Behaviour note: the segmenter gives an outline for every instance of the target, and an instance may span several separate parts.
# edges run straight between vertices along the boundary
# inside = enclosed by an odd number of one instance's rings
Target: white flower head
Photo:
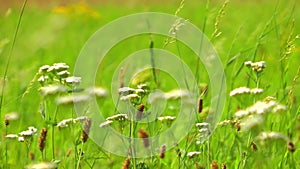
[[[66,83],[71,84],[79,84],[81,81],[81,77],[71,76],[72,77],[68,77],[65,79]]]
[[[38,163],[26,166],[25,168],[28,169],[56,169],[58,168],[57,164],[56,164],[53,162],[42,162]]]
[[[65,78],[69,76],[70,74],[71,73],[66,70],[64,70],[59,72],[58,71],[57,75],[63,78]]]
[[[79,95],[73,95],[60,97],[56,99],[56,103],[59,105],[70,105],[84,103],[90,100],[90,96],[89,95],[81,94]]]
[[[128,119],[128,115],[126,114],[118,114],[111,116],[107,118],[106,117],[106,121],[121,120],[123,120]]]
[[[43,73],[47,72],[47,70],[51,67],[48,65],[44,65],[39,68],[39,73]]]
[[[261,132],[256,138],[256,139],[261,141],[272,140],[283,140],[287,142],[289,141],[289,138],[285,135],[281,133],[272,131],[273,132]]]
[[[167,99],[176,100],[176,99],[180,99],[185,97],[189,97],[190,95],[189,91],[181,89],[177,89],[173,90],[169,92],[165,93],[166,100]]]
[[[136,90],[135,89],[128,87],[121,87],[123,88],[119,88],[118,91],[120,94],[127,93],[132,93]]]
[[[192,158],[201,154],[201,152],[196,151],[194,152],[188,152],[187,155],[188,157]]]
[[[50,86],[41,87],[39,90],[42,96],[54,95],[59,93],[63,93],[67,92],[67,90],[64,86],[58,85],[48,85]]]
[[[93,87],[88,89],[88,93],[91,95],[95,95],[95,96],[100,98],[105,97],[109,96],[108,95],[108,91],[105,89],[101,87]]]
[[[233,96],[243,94],[249,94],[251,91],[252,90],[247,87],[240,87],[238,88],[237,88],[233,90],[230,92],[230,96]]]
[[[114,122],[111,120],[107,120],[105,121],[98,126],[101,128],[103,128],[108,126],[112,124]]]
[[[240,124],[242,132],[243,131],[248,131],[255,127],[256,126],[257,126],[263,123],[263,121],[264,121],[262,116],[260,115],[252,115],[242,120]]]
[[[49,78],[49,76],[45,75],[43,75],[39,77],[37,81],[42,83],[48,80]]]
[[[36,134],[37,133],[37,129],[35,127],[31,126],[27,128],[29,129],[24,131],[23,131],[19,133],[20,136],[24,136],[24,137],[28,136],[32,136]]]
[[[140,96],[136,94],[128,94],[130,95],[123,96],[119,99],[122,101],[126,101],[137,98],[138,100],[140,97]]]
[[[7,134],[5,137],[5,138],[14,139],[18,138],[19,136],[16,134]]]
[[[163,117],[158,117],[158,120],[161,121],[173,121],[177,118],[174,116],[161,116]]]
[[[206,128],[210,126],[210,123],[202,122],[204,123],[196,123],[196,127],[206,127]]]
[[[5,115],[4,119],[7,120],[11,121],[16,120],[20,119],[19,118],[19,114],[15,112],[13,112],[11,113],[5,114]]]
[[[58,128],[64,128],[69,126],[69,124],[73,122],[73,118],[68,118],[70,119],[65,119],[59,122],[57,125]]]

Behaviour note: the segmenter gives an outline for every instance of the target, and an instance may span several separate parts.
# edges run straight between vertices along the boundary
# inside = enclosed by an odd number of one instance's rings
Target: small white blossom
[[[42,96],[54,95],[59,93],[63,93],[67,92],[67,90],[64,86],[58,85],[48,85],[50,86],[41,87],[39,90]]]
[[[106,127],[113,123],[114,122],[110,120],[106,120],[106,121],[100,124],[99,127],[101,128]]]
[[[201,154],[201,152],[196,151],[194,152],[188,152],[187,155],[188,157],[192,158]]]
[[[126,114],[118,114],[116,115],[111,116],[105,119],[108,121],[119,120],[121,120],[128,119],[128,115]]]
[[[140,98],[140,96],[136,94],[128,94],[130,95],[123,96],[119,99],[122,101],[126,101],[130,100],[134,98]]]
[[[37,81],[40,82],[44,82],[48,80],[49,78],[49,76],[45,75],[43,75],[39,77]]]
[[[264,90],[259,88],[253,88],[255,89],[251,89],[250,93],[253,94],[259,94],[264,92]]]
[[[199,133],[208,133],[209,132],[208,128],[201,128],[199,131]]]
[[[20,136],[22,137],[18,137],[18,141],[20,142],[24,142],[25,138],[24,140],[24,137]]]
[[[120,93],[130,93],[135,91],[135,89],[128,87],[121,87],[123,88],[119,88],[118,91]]]
[[[243,131],[248,131],[255,127],[256,126],[257,126],[263,123],[263,121],[264,121],[262,116],[258,115],[253,115],[251,116],[250,116],[242,120],[240,124],[242,132]]]
[[[252,91],[248,88],[246,87],[240,87],[238,88],[237,88],[233,90],[230,92],[230,96],[233,96],[243,94],[248,94]]]
[[[136,87],[139,89],[141,89],[145,90],[146,87],[147,89],[147,84],[140,84]]]
[[[196,123],[196,127],[209,127],[211,125],[208,123],[205,122],[201,123]]]
[[[68,127],[69,124],[73,122],[73,118],[68,118],[70,119],[65,119],[61,121],[57,124],[57,127],[60,128]]]
[[[220,122],[219,121],[218,126],[225,126],[231,124],[231,120],[225,120]]]
[[[252,70],[257,71],[255,72],[259,72],[263,71],[263,69],[267,67],[265,61],[254,62],[248,61],[244,63],[244,65],[252,68]]]
[[[174,100],[186,97],[189,97],[190,95],[190,93],[186,90],[180,89],[177,89],[173,90],[169,92],[165,93],[165,97],[168,99],[170,99]]]
[[[19,136],[16,134],[7,134],[5,137],[5,138],[14,139],[18,138]]]
[[[63,77],[67,77],[71,74],[66,70],[64,70],[59,72],[58,71],[57,75]]]
[[[84,103],[88,101],[89,101],[90,97],[89,95],[81,94],[79,95],[73,95],[60,97],[56,99],[56,103],[59,105],[68,105],[75,104]]]
[[[161,121],[172,121],[176,119],[176,117],[174,116],[161,116],[163,117],[158,117],[158,120]]]
[[[28,169],[56,169],[58,168],[57,164],[56,164],[53,162],[42,162],[38,163],[26,166],[25,168]]]
[[[283,140],[287,142],[289,141],[289,138],[286,136],[278,132],[261,132],[256,138],[256,139],[261,141],[272,140],[272,139],[277,140]]]
[[[48,65],[44,65],[39,68],[39,73],[47,72],[47,70],[51,67]]]
[[[100,98],[105,97],[109,96],[108,95],[108,94],[107,90],[101,87],[93,87],[88,89],[88,93],[91,95],[95,95],[95,96]]]
[[[135,91],[137,94],[141,93],[145,93],[145,90],[141,89],[135,89]]]
[[[66,83],[73,84],[79,84],[81,81],[81,77],[70,76],[72,77],[68,77],[65,79]]]
[[[32,136],[36,134],[37,133],[37,129],[34,127],[30,126],[29,128],[28,126],[28,130],[23,131],[18,134],[21,136]]]
[[[15,112],[10,113],[6,114],[5,115],[4,119],[7,120],[9,120],[10,121],[19,119],[19,114]]]

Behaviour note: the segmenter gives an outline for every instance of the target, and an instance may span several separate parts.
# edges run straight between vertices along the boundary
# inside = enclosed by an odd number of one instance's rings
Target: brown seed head
[[[6,119],[4,121],[5,126],[8,126],[9,125],[9,121],[10,120]]]
[[[292,153],[294,153],[296,151],[295,144],[293,142],[289,142],[288,145],[288,151]]]
[[[87,119],[85,124],[84,129],[82,132],[81,139],[84,144],[86,141],[87,141],[90,130],[91,124],[92,123],[91,119]]]
[[[251,142],[251,148],[253,152],[258,150],[257,145],[253,142]]]
[[[160,152],[159,157],[163,159],[165,156],[166,149],[166,145],[162,145],[160,149]]]
[[[130,158],[126,158],[125,162],[123,164],[122,169],[129,169],[130,165]]]
[[[198,113],[201,113],[203,108],[203,99],[201,98],[199,99],[198,108]]]
[[[213,161],[210,166],[211,169],[218,169],[218,163],[215,161]]]
[[[225,163],[222,164],[222,169],[226,169],[227,168]]]
[[[43,128],[41,131],[38,144],[40,152],[41,151],[43,151],[45,147],[46,142],[47,130],[46,128]]]
[[[144,130],[143,129],[139,129],[138,132],[139,138],[142,138],[144,147],[149,147],[149,137],[148,133]]]

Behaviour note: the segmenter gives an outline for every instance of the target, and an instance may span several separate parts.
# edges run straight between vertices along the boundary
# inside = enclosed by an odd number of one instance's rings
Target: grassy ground
[[[194,128],[189,137],[183,140],[174,148],[167,151],[164,159],[156,156],[152,158],[131,160],[131,168],[162,168],[213,168],[213,163],[217,161],[220,169],[222,164],[230,168],[299,168],[299,117],[300,109],[299,105],[300,91],[298,79],[299,75],[300,55],[299,40],[295,39],[300,29],[300,14],[299,5],[294,1],[242,1],[232,0],[224,9],[224,15],[218,14],[225,2],[221,1],[213,1],[208,5],[203,1],[185,1],[185,5],[178,15],[187,19],[205,32],[214,45],[225,68],[228,97],[227,98],[222,120],[230,120],[228,125],[218,126],[210,139],[202,144],[196,145],[198,134]],[[79,160],[78,168],[93,168],[88,166],[94,163],[94,168],[121,168],[126,158],[117,156],[104,151],[90,140],[82,145],[73,143],[80,138],[81,130],[79,126],[61,130],[52,127],[40,114],[40,105],[44,103],[38,90],[41,85],[37,82],[30,84],[41,65],[63,62],[69,64],[71,72],[82,47],[91,35],[102,26],[113,20],[125,15],[150,11],[174,14],[180,3],[165,1],[161,3],[120,3],[104,3],[100,5],[95,5],[86,10],[81,10],[80,5],[69,7],[72,12],[66,11],[62,13],[56,11],[51,7],[42,7],[29,3],[25,10],[11,58],[5,81],[4,74],[15,29],[18,21],[20,4],[6,11],[0,12],[0,85],[6,84],[3,93],[2,109],[0,119],[4,121],[6,113],[17,112],[20,116],[18,120],[12,121],[6,127],[2,121],[0,130],[4,134],[0,141],[0,168],[22,168],[26,165],[44,160],[49,161],[53,159],[53,149],[56,160],[60,160],[58,168],[75,168]],[[112,73],[123,58],[135,51],[149,47],[149,37],[146,35],[129,39],[115,46],[108,54],[97,74],[96,85],[110,89]],[[258,116],[253,115],[241,118],[234,117],[237,110],[243,110],[260,100],[268,103],[265,98],[269,96],[276,98],[276,103],[286,106],[286,110],[276,113],[267,112]],[[248,94],[230,97],[229,93],[234,89],[243,86],[254,88],[258,84],[256,80],[257,75],[242,64],[246,61],[261,61],[265,61],[267,66],[259,78],[260,82],[258,87],[264,89],[263,93],[257,96]],[[5,134],[16,133],[24,130],[29,126],[35,126],[38,130],[37,134],[30,141],[23,143],[5,138]],[[187,48],[181,44],[181,56],[193,71],[196,66],[196,56]],[[98,102],[105,117],[113,115],[114,108],[111,100],[107,98]],[[38,148],[40,132],[43,127],[48,129],[46,148],[42,154]],[[68,108],[59,109],[58,121],[72,116]],[[154,36],[155,47],[162,48],[166,37]],[[210,84],[205,70],[201,64],[199,72],[204,74],[200,79],[202,84]],[[263,132],[279,132],[272,135],[266,140],[261,141],[258,136]],[[49,98],[47,112],[55,111],[54,99]],[[200,155],[193,158],[186,157],[187,153],[192,151],[200,151]],[[178,54],[175,44],[171,44],[165,49]],[[211,36],[217,27],[222,33],[219,37]],[[168,86],[174,85],[166,83],[162,78],[158,80],[165,84],[165,91],[169,90]],[[200,113],[197,122],[203,122],[205,115]],[[204,98],[204,106],[207,110],[211,105]],[[32,87],[28,94],[22,97],[28,86]],[[78,155],[81,148],[84,152],[83,156]],[[51,148],[53,137],[55,148]],[[170,113],[169,115],[177,116],[176,112]],[[50,135],[53,129],[56,135]],[[254,118],[255,126],[250,120]],[[219,21],[216,28],[216,17]],[[130,131],[123,129],[125,133]],[[188,148],[184,145],[192,145]]]

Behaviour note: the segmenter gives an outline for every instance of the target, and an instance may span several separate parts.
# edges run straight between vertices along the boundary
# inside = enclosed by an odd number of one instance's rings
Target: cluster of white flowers
[[[195,144],[201,144],[207,137],[211,133],[209,127],[210,127],[210,123],[205,122],[201,123],[196,123],[195,126],[201,129],[198,130],[199,134],[199,140],[195,142],[197,143]]]
[[[4,137],[7,138],[12,139],[16,139],[20,142],[24,142],[25,140],[25,138],[31,137],[37,133],[37,129],[35,127],[31,126],[26,129],[28,130],[23,131],[18,134],[8,134]]]
[[[235,113],[235,116],[239,118],[244,118],[242,117],[248,116],[252,114],[264,114],[270,112],[276,113],[277,112],[286,110],[286,107],[273,100],[269,100],[271,101],[257,101],[256,103],[244,110],[239,110],[239,111]]]
[[[255,127],[263,123],[264,119],[263,120],[263,116],[259,115],[251,115],[249,116],[245,119],[241,120],[240,124],[241,130],[241,131],[245,132],[250,130]]]
[[[24,168],[28,169],[57,169],[58,167],[56,163],[52,162],[39,162],[41,163],[37,163],[29,165]]]
[[[244,64],[245,66],[253,68],[251,69],[255,71],[257,72],[261,72],[262,71],[267,67],[265,61],[254,62],[250,61],[246,61]]]
[[[230,92],[230,96],[234,96],[244,94],[258,94],[263,93],[264,90],[259,88],[249,89],[251,88],[245,87],[241,87],[237,88],[233,90]]]
[[[86,116],[79,116],[81,117],[73,118],[65,119],[59,122],[56,126],[59,128],[63,128],[68,127],[70,123],[73,123],[74,124],[78,122],[82,122],[87,120],[89,118]]]

